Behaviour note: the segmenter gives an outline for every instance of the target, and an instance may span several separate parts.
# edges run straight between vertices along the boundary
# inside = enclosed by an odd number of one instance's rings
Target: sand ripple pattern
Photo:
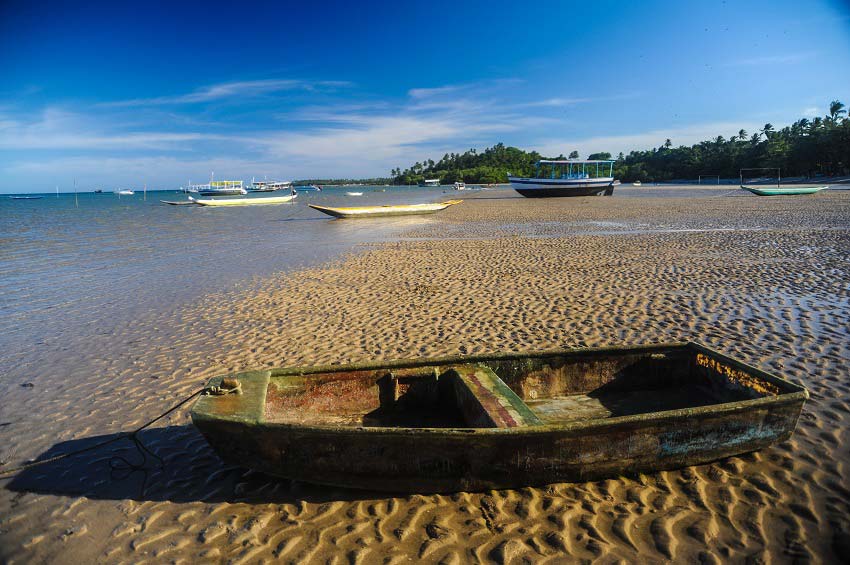
[[[213,295],[179,309],[151,313],[118,330],[112,342],[91,348],[72,343],[43,363],[10,370],[0,385],[0,459],[13,463],[68,448],[77,448],[143,422],[217,373],[244,368],[418,356],[694,339],[806,385],[812,394],[792,439],[769,450],[682,470],[587,483],[479,493],[398,497],[323,488],[279,480],[223,465],[180,413],[142,436],[166,467],[110,478],[109,459],[115,455],[136,457],[128,444],[99,449],[59,466],[26,473],[0,490],[0,561],[234,562],[397,563],[414,559],[438,563],[492,562],[635,561],[739,562],[838,561],[850,552],[850,424],[850,360],[848,262],[850,255],[850,193],[823,193],[811,198],[573,199],[539,202],[492,191],[407,234],[405,241],[378,245],[327,265],[265,280],[256,292]]]

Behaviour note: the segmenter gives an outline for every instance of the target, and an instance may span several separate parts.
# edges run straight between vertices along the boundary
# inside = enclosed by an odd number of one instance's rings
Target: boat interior
[[[390,367],[328,370],[323,372],[290,374],[285,370],[272,373],[266,393],[264,421],[303,425],[411,428],[507,428],[558,424],[720,404],[782,394],[785,382],[752,371],[733,362],[687,347],[617,352],[598,351],[579,355],[566,353],[531,356],[504,356],[467,362],[450,361],[418,364],[394,364]]]

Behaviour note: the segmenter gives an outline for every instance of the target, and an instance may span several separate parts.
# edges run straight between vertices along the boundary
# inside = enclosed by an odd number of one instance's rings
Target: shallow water
[[[327,261],[361,244],[389,238],[397,231],[433,221],[429,216],[354,221],[334,220],[306,206],[307,202],[334,206],[429,202],[443,199],[442,189],[364,187],[343,187],[300,193],[295,202],[272,206],[223,208],[163,205],[160,200],[186,200],[186,195],[172,191],[122,196],[89,193],[50,195],[38,200],[15,200],[0,196],[0,351],[0,370],[20,361],[22,352],[74,336],[108,339],[111,330],[152,309],[167,309],[206,293],[241,288],[262,276]],[[346,196],[345,191],[364,191],[363,197]]]

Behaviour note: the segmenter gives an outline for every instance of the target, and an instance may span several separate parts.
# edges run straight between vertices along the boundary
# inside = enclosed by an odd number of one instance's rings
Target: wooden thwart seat
[[[494,428],[508,428],[541,425],[541,421],[517,395],[488,367],[476,365],[462,365],[451,367],[440,376],[440,380],[451,379],[457,403],[469,427]]]

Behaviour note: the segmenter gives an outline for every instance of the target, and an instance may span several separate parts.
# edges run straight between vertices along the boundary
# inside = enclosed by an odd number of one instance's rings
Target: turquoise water
[[[91,336],[108,337],[110,327],[131,322],[134,317],[155,308],[173,308],[205,293],[248,288],[257,277],[323,262],[355,248],[359,244],[383,240],[404,229],[434,220],[427,216],[352,221],[334,220],[305,206],[309,203],[335,206],[430,202],[446,199],[442,189],[395,187],[342,187],[302,193],[291,203],[271,206],[220,208],[164,205],[159,200],[186,200],[186,195],[172,191],[122,196],[86,193],[51,195],[38,200],[15,200],[0,195],[0,356],[0,369],[25,349],[56,343],[68,337]],[[346,196],[345,191],[363,191],[363,197]]]

